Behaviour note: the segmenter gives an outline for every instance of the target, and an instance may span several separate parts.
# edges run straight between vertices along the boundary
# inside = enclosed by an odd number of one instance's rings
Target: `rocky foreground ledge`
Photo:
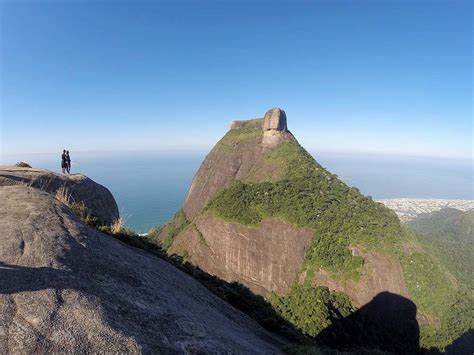
[[[115,217],[116,201],[99,201],[107,194],[105,188],[82,176],[63,177],[43,170],[31,169],[2,168],[0,177],[0,353],[48,353],[52,352],[103,353],[280,353],[281,341],[264,330],[248,317],[216,297],[195,280],[164,261],[145,252],[126,245],[90,227],[77,218],[67,206],[54,197],[54,185],[65,183],[76,189],[75,199],[83,192],[87,194],[85,202],[97,209],[103,203],[112,207],[113,211],[102,211],[102,217]],[[44,177],[52,178],[48,188],[39,189]]]
[[[70,196],[71,202],[84,204],[88,211],[98,218],[98,222],[102,224],[110,224],[119,218],[119,212],[115,199],[109,190],[105,187],[95,182],[84,175],[80,174],[75,174],[69,175],[59,174],[43,169],[30,168],[13,166],[0,166],[0,186],[6,186],[17,185],[30,186],[44,191],[56,196],[58,190],[64,188]]]

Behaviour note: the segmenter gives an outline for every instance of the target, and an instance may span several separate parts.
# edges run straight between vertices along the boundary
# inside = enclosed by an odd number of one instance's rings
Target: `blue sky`
[[[265,110],[276,105],[286,110],[290,129],[305,147],[312,151],[325,151],[472,158],[472,9],[470,1],[265,1],[11,1],[1,0],[1,154],[56,152],[66,146],[72,151],[119,151],[123,150],[184,151],[206,151],[224,134],[231,120],[264,116]]]

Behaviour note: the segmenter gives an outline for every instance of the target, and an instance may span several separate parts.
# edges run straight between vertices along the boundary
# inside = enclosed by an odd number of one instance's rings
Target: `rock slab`
[[[59,174],[43,169],[26,168],[22,167],[0,166],[0,186],[19,185],[31,186],[55,195],[57,190],[64,187],[70,195],[71,202],[83,203],[90,213],[97,217],[100,223],[105,224],[110,224],[119,218],[119,211],[115,200],[111,192],[105,187],[97,183],[86,176],[81,174],[73,174],[69,175]]]
[[[249,318],[212,294],[195,280],[166,262],[143,251],[133,248],[95,230],[81,222],[67,207],[45,191],[27,186],[0,186],[0,286],[0,353],[166,353],[280,353],[281,342]]]

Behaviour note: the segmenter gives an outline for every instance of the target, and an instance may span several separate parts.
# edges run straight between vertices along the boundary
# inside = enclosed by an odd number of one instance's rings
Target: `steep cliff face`
[[[166,353],[280,353],[281,341],[269,334],[246,316],[216,297],[195,280],[175,268],[168,263],[145,252],[128,246],[82,223],[69,208],[46,191],[21,185],[0,186],[0,354],[13,353]]]
[[[216,193],[220,191],[236,180],[251,182],[272,181],[280,179],[283,173],[281,164],[265,161],[265,158],[274,146],[284,141],[296,141],[286,127],[286,116],[283,110],[277,109],[272,109],[265,115],[265,119],[255,119],[247,121],[235,121],[231,123],[231,129],[216,145],[207,156],[195,176],[187,193],[183,207],[184,212],[189,220],[193,219],[204,207]],[[261,129],[263,125],[267,126],[266,130]]]
[[[309,197],[321,200],[325,204],[336,204],[341,198],[332,191],[332,186],[349,191],[345,185],[315,162],[304,150],[288,130],[286,113],[278,108],[268,110],[263,119],[232,122],[230,131],[220,140],[205,159],[193,180],[184,203],[181,219],[174,219],[157,234],[158,239],[165,241],[170,253],[186,254],[192,262],[209,272],[228,280],[242,282],[256,292],[264,295],[271,291],[283,294],[294,281],[310,279],[316,284],[324,285],[349,294],[356,305],[361,305],[372,299],[378,292],[388,291],[406,295],[407,291],[403,278],[401,266],[397,258],[385,258],[377,251],[366,252],[363,247],[346,249],[346,259],[366,259],[367,263],[352,267],[357,274],[356,280],[340,276],[335,268],[319,268],[309,262],[307,256],[314,247],[315,232],[314,223],[304,223],[300,221],[314,211],[295,211],[294,221],[285,217],[293,207],[285,200],[277,190],[281,189],[282,193],[305,180],[315,180],[315,186],[304,185],[301,190],[290,192],[303,203],[308,199],[303,198],[311,188],[318,189],[318,195]],[[391,224],[397,219],[384,209],[377,207],[375,213],[389,214]],[[262,211],[269,203],[281,205],[275,207],[278,211]],[[314,206],[320,209],[319,215],[326,213],[326,206]],[[352,203],[362,196],[354,190]],[[249,215],[257,216],[257,220],[245,219]],[[271,201],[267,201],[261,196],[271,196]],[[236,188],[236,182],[243,184]],[[316,220],[318,216],[310,216]]]
[[[454,339],[467,324],[452,332],[442,341],[434,340],[440,325],[450,328],[449,307],[459,300],[457,281],[413,237],[401,224],[395,213],[350,187],[319,165],[298,143],[288,129],[286,112],[276,108],[268,111],[263,119],[232,122],[230,130],[216,145],[205,159],[193,180],[182,209],[168,224],[151,232],[149,238],[161,244],[171,253],[179,254],[201,268],[226,280],[243,283],[257,293],[268,296],[274,291],[284,298],[289,289],[300,286],[326,286],[331,290],[346,293],[356,307],[362,307],[378,295],[387,292],[412,299],[418,307],[417,319],[422,326],[421,338],[430,346],[445,346],[447,339]],[[282,303],[290,304],[290,298]]]
[[[246,285],[254,292],[260,294],[266,294],[270,289],[279,293],[284,293],[297,277],[302,267],[304,256],[312,238],[311,230],[292,226],[277,219],[269,219],[262,222],[256,227],[251,227],[217,218],[210,213],[205,213],[198,216],[190,227],[176,236],[170,249],[170,253],[183,254],[185,251],[192,262],[199,266],[207,272],[229,281],[237,280]]]

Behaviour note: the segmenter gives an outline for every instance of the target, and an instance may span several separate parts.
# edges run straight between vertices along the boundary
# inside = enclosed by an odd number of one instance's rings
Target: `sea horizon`
[[[154,227],[165,223],[180,209],[192,179],[207,153],[203,151],[161,152],[138,151],[118,152],[72,152],[72,173],[81,173],[107,187],[113,194],[117,202],[121,216],[125,219],[125,225],[138,233],[145,233]],[[370,154],[366,153],[310,152],[322,166],[338,176],[349,185],[357,187],[364,195],[370,196],[375,200],[400,198],[425,199],[474,200],[474,194],[472,185],[473,177],[472,159],[419,157]],[[51,153],[3,155],[0,165],[12,165],[20,161],[25,161],[34,167],[47,169],[56,172],[61,172],[59,156]]]

